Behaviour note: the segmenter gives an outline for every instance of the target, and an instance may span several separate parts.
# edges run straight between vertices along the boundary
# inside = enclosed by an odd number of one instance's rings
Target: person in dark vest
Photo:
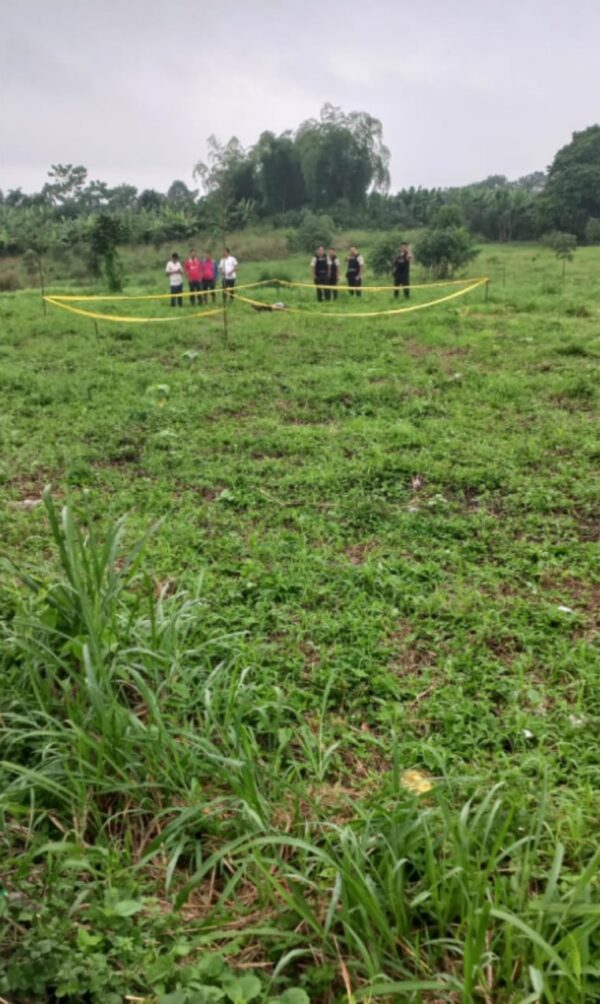
[[[321,245],[317,249],[311,261],[311,266],[313,281],[316,286],[317,301],[329,300],[330,296],[330,290],[325,288],[329,282],[329,265],[327,255],[323,246]]]
[[[346,277],[350,295],[354,295],[361,296],[362,277],[364,269],[364,259],[355,246],[351,246],[349,255],[346,260],[347,266]]]
[[[412,253],[410,247],[406,242],[402,242],[397,255],[394,261],[392,271],[394,279],[394,298],[398,298],[400,287],[403,287],[404,297],[409,299],[410,295],[410,263],[412,259]]]
[[[330,247],[328,254],[328,284],[332,287],[336,287],[339,279],[340,263],[334,248]],[[329,292],[333,301],[337,299],[337,288],[333,288]]]

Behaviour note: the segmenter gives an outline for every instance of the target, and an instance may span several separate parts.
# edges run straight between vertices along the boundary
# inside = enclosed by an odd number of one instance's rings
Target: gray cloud
[[[0,61],[2,69],[2,104],[0,112],[0,188],[39,189],[52,162],[85,163],[92,177],[165,189],[175,177],[190,183],[193,164],[204,155],[206,137],[213,133],[223,140],[234,134],[248,145],[265,129],[281,131],[317,115],[325,100],[350,109],[364,109],[380,118],[392,157],[392,186],[460,184],[498,172],[514,177],[546,166],[571,133],[598,120],[600,7],[596,0],[578,0],[569,6],[560,0],[506,0],[502,5],[486,0],[423,0],[418,4],[404,0],[286,3],[261,0],[223,4],[176,4],[145,0],[32,0],[4,9]]]

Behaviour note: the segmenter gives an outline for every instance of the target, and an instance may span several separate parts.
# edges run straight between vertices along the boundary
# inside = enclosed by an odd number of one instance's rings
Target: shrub
[[[479,252],[474,243],[471,233],[464,227],[451,226],[444,228],[435,227],[426,230],[418,240],[415,247],[415,257],[424,267],[430,270],[435,277],[444,279],[451,276],[475,257]]]
[[[398,251],[399,246],[403,238],[396,235],[388,235],[376,241],[371,250],[369,257],[369,265],[375,275],[380,276],[389,276],[392,270],[393,263]]]
[[[326,247],[330,246],[333,240],[334,226],[333,222],[329,216],[321,214],[306,213],[300,225],[295,232],[291,232],[289,242],[291,247],[295,250],[309,253],[314,251],[320,244]]]
[[[600,219],[592,217],[588,221],[585,228],[585,242],[589,245],[595,245],[600,244]]]
[[[291,282],[293,277],[287,272],[282,270],[278,270],[277,277],[273,277],[272,271],[268,270],[262,270],[257,281],[270,285],[274,288],[279,288],[280,281],[287,282]]]
[[[0,292],[10,292],[15,291],[21,288],[21,284],[17,272],[13,269],[0,272]]]
[[[564,279],[567,260],[572,261],[577,245],[577,237],[572,234],[556,230],[550,232],[542,237],[542,244],[554,252],[556,257],[562,261],[562,275]]]

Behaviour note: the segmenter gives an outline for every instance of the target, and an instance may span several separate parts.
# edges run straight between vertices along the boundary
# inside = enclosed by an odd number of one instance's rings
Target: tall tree
[[[69,203],[80,201],[87,179],[88,171],[83,165],[61,164],[54,164],[48,172],[48,176],[51,180],[44,186],[43,191],[50,203],[59,209]]]
[[[266,215],[301,208],[306,198],[305,187],[298,155],[291,133],[287,132],[279,136],[267,131],[262,133],[253,151],[257,173],[257,181],[261,199],[261,208]]]
[[[580,132],[574,132],[571,142],[558,151],[548,173],[548,180],[541,199],[548,226],[573,233],[582,239],[588,219],[600,216],[600,125],[596,124]]]
[[[194,208],[196,202],[198,191],[189,189],[187,185],[181,180],[174,180],[167,191],[167,201],[172,208],[176,210],[189,210]]]
[[[339,108],[327,103],[321,110],[320,120],[308,120],[301,124],[296,134],[296,144],[309,203],[315,208],[328,207],[341,199],[353,206],[362,205],[369,190],[386,191],[389,186],[389,152],[383,143],[381,122],[364,112],[343,113]]]

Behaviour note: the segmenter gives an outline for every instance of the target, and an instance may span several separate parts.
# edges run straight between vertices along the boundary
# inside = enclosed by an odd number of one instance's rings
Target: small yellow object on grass
[[[401,782],[404,788],[418,795],[424,794],[433,788],[433,784],[429,777],[423,772],[417,769],[408,769],[401,774]]]

